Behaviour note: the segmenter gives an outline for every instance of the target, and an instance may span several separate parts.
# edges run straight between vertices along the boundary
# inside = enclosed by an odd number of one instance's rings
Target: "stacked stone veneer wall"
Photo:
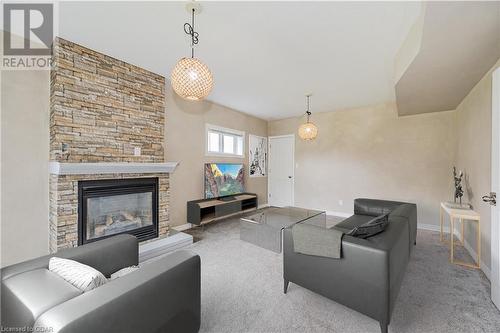
[[[53,46],[53,69],[51,73],[50,128],[50,160],[68,163],[132,162],[164,162],[165,94],[165,78],[159,75],[63,39],[57,37]],[[78,181],[84,180],[159,177],[159,235],[165,234],[168,228],[169,188],[168,174],[99,174],[97,175],[50,175],[50,248],[52,252],[77,245],[78,237]],[[140,156],[134,156],[135,147],[142,149]]]

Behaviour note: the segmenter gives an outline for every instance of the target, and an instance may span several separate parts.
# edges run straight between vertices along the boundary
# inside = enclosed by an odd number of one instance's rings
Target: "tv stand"
[[[228,196],[216,198],[204,199],[189,201],[187,203],[187,222],[195,225],[199,225],[225,218],[248,211],[256,210],[258,205],[257,195],[253,193],[242,193],[232,196]]]
[[[233,196],[225,196],[223,197],[217,198],[220,200],[226,202],[233,201],[237,199]]]

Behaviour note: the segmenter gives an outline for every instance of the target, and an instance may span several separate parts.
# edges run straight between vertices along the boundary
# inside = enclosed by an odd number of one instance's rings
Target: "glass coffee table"
[[[240,218],[240,239],[269,250],[279,253],[282,251],[282,235],[283,229],[307,220],[307,223],[322,226],[326,226],[326,215],[325,211],[312,210],[294,207],[269,207],[260,210],[251,215]]]

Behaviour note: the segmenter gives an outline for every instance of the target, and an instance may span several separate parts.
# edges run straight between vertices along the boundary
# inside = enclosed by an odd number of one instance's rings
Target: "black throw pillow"
[[[371,237],[384,231],[389,223],[388,217],[389,213],[379,216],[351,230],[347,235],[348,235],[360,238],[366,238]]]

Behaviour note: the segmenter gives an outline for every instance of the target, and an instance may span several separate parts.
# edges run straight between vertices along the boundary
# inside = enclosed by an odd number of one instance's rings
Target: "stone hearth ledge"
[[[51,161],[49,164],[49,173],[56,175],[67,175],[90,174],[107,174],[144,173],[173,173],[179,162],[151,163],[118,162],[88,163],[63,163],[55,161]]]

